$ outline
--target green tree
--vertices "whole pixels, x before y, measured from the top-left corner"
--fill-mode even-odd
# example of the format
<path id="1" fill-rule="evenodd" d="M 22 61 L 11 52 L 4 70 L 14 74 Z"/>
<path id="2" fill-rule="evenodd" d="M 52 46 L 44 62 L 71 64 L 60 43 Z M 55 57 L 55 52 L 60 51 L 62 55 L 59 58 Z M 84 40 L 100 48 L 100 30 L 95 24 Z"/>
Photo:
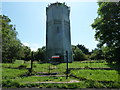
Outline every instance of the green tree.
<path id="1" fill-rule="evenodd" d="M 17 37 L 17 32 L 15 28 L 15 25 L 14 27 L 11 23 L 10 25 L 11 21 L 8 17 L 4 15 L 0 15 L 0 22 L 2 26 L 1 32 L 0 32 L 2 35 L 2 62 L 12 62 L 16 59 L 21 57 L 18 55 L 20 54 L 21 48 L 22 43 L 20 41 Z"/>
<path id="2" fill-rule="evenodd" d="M 98 47 L 100 47 L 100 48 L 104 45 L 106 45 L 108 49 L 108 52 L 106 54 L 106 58 L 109 62 L 113 62 L 114 61 L 118 63 L 120 63 L 120 24 L 119 26 L 120 20 L 120 1 L 118 2 L 98 2 L 99 7 L 98 10 L 98 17 L 94 20 L 94 24 L 93 22 L 92 26 L 95 30 L 96 34 L 95 35 L 96 40 L 100 41 L 99 42 Z"/>
<path id="3" fill-rule="evenodd" d="M 46 47 L 43 46 L 42 48 L 38 48 L 38 49 L 35 53 L 35 60 L 42 62 L 46 62 L 45 59 L 45 55 Z"/>
<path id="4" fill-rule="evenodd" d="M 90 59 L 100 60 L 105 58 L 104 57 L 103 53 L 101 49 L 94 49 L 92 52 L 91 57 L 90 55 Z"/>
<path id="5" fill-rule="evenodd" d="M 89 50 L 83 45 L 79 45 L 78 43 L 77 47 L 85 54 L 89 54 Z"/>
<path id="6" fill-rule="evenodd" d="M 76 47 L 73 52 L 73 55 L 74 61 L 81 61 L 86 59 L 85 54 L 77 47 Z"/>
<path id="7" fill-rule="evenodd" d="M 23 45 L 22 47 L 23 51 L 22 49 L 23 56 L 22 59 L 26 61 L 32 60 L 31 59 L 31 51 L 30 47 L 26 46 Z"/>

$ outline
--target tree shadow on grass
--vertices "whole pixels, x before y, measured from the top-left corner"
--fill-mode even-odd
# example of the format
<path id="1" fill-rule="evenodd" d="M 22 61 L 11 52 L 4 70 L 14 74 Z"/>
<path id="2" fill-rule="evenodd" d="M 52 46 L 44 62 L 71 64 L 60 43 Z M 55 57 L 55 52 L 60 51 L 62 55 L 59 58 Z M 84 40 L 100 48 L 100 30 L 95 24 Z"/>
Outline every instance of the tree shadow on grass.
<path id="1" fill-rule="evenodd" d="M 109 64 L 105 64 L 107 65 L 114 70 L 116 70 L 118 73 L 118 82 L 120 85 L 120 64 L 116 63 L 107 63 Z"/>

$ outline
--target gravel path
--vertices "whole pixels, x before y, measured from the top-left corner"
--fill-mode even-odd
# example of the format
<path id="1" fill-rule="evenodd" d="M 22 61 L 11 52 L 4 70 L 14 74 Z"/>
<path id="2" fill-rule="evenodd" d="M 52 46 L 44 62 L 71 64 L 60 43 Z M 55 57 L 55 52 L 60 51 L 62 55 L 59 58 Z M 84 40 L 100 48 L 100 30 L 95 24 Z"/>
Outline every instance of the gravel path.
<path id="1" fill-rule="evenodd" d="M 76 83 L 81 81 L 75 80 L 71 80 L 68 82 L 55 82 L 51 81 L 43 82 L 33 82 L 36 83 L 75 83 L 76 81 Z"/>

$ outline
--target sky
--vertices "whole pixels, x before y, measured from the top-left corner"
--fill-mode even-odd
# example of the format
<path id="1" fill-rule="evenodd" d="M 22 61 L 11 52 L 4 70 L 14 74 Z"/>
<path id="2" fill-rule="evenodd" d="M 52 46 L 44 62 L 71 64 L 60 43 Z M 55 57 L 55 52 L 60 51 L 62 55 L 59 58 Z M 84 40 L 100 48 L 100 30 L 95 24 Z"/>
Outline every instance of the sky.
<path id="1" fill-rule="evenodd" d="M 42 2 L 35 2 L 31 1 L 33 2 L 2 2 L 2 14 L 6 15 L 7 16 L 11 19 L 11 24 L 15 25 L 16 26 L 16 30 L 18 33 L 18 37 L 24 45 L 29 46 L 32 50 L 36 51 L 38 49 L 36 48 L 41 48 L 41 47 L 46 45 L 46 7 L 51 3 L 55 2 L 57 1 L 46 2 L 40 1 Z M 95 1 L 93 2 L 67 2 L 69 1 L 65 2 L 70 8 L 70 17 L 71 35 L 71 44 L 74 45 L 81 44 L 83 45 L 91 51 L 92 49 L 96 48 L 96 44 L 99 43 L 95 40 L 94 36 L 95 32 L 90 25 L 95 21 L 93 20 L 97 17 L 97 13 L 98 5 Z"/>

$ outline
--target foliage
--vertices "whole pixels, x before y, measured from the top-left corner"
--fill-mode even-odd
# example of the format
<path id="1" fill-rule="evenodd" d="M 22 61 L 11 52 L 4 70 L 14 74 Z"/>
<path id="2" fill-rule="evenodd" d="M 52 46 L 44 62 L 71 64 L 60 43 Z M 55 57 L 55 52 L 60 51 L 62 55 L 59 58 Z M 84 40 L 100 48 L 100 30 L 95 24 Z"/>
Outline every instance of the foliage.
<path id="1" fill-rule="evenodd" d="M 96 40 L 100 41 L 99 42 L 98 47 L 104 46 L 105 45 L 107 46 L 107 50 L 108 50 L 105 56 L 106 56 L 105 58 L 111 62 L 116 61 L 114 62 L 120 63 L 120 53 L 119 55 L 120 51 L 120 27 L 119 23 L 120 19 L 120 2 L 98 2 L 99 7 L 98 10 L 98 17 L 95 19 L 93 24 L 92 25 L 92 26 L 95 30 L 96 34 L 95 35 Z"/>
<path id="2" fill-rule="evenodd" d="M 26 69 L 27 65 L 21 65 L 17 68 L 22 69 Z"/>
<path id="3" fill-rule="evenodd" d="M 83 45 L 79 45 L 78 43 L 77 47 L 85 54 L 89 54 L 89 50 Z"/>
<path id="4" fill-rule="evenodd" d="M 12 88 L 19 88 L 20 86 L 21 85 L 17 82 L 10 80 L 5 80 L 3 81 L 2 82 L 2 87 L 7 88 L 11 87 Z"/>
<path id="5" fill-rule="evenodd" d="M 33 59 L 32 55 L 31 57 L 31 51 L 30 47 L 26 46 L 23 45 L 17 37 L 17 32 L 14 25 L 10 24 L 11 22 L 11 21 L 8 17 L 4 15 L 0 15 L 0 20 L 2 25 L 2 29 L 1 31 L 3 32 L 0 32 L 2 35 L 2 53 L 3 55 L 2 60 L 3 58 L 2 62 L 7 62 L 12 63 L 16 60 L 14 59 L 22 59 L 26 61 L 28 61 L 32 59 Z M 33 53 L 36 55 L 34 55 L 34 59 L 38 60 L 39 62 L 39 60 L 44 61 L 45 57 L 45 47 L 41 47 L 43 48 L 39 48 L 36 52 Z"/>
<path id="6" fill-rule="evenodd" d="M 12 62 L 16 59 L 20 58 L 21 45 L 22 45 L 20 41 L 17 37 L 17 32 L 15 28 L 15 25 L 14 27 L 11 23 L 10 25 L 11 21 L 8 17 L 4 15 L 0 15 L 0 20 L 2 23 L 2 29 L 0 33 L 2 33 L 2 51 L 3 57 L 2 55 L 3 62 Z"/>
<path id="7" fill-rule="evenodd" d="M 22 48 L 22 52 L 23 54 L 22 59 L 26 61 L 29 61 L 31 58 L 31 51 L 30 47 L 26 46 L 23 45 Z"/>
<path id="8" fill-rule="evenodd" d="M 92 52 L 91 57 L 90 55 L 90 59 L 95 60 L 99 60 L 104 59 L 104 57 L 103 53 L 101 49 L 94 49 Z"/>
<path id="9" fill-rule="evenodd" d="M 84 53 L 77 47 L 74 48 L 73 46 L 73 55 L 74 61 L 79 61 L 87 59 L 86 58 Z"/>
<path id="10" fill-rule="evenodd" d="M 41 47 L 43 48 L 38 48 L 38 50 L 34 53 L 35 55 L 34 54 L 35 60 L 36 60 L 40 62 L 46 62 L 45 59 L 45 55 L 46 47 Z"/>

